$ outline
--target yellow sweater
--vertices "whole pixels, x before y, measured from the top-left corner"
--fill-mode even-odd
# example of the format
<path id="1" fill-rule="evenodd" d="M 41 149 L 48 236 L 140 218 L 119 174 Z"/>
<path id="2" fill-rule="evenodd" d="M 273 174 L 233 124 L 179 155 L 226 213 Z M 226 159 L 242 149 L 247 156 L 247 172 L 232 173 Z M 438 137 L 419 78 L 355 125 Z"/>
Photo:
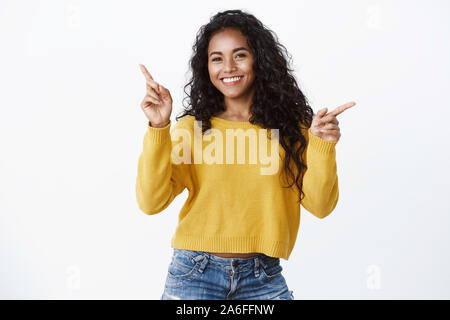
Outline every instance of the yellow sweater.
<path id="1" fill-rule="evenodd" d="M 171 242 L 172 248 L 211 252 L 240 253 L 258 252 L 288 260 L 296 241 L 300 219 L 300 206 L 297 201 L 298 193 L 297 187 L 286 188 L 287 180 L 279 175 L 284 169 L 284 151 L 275 132 L 247 122 L 238 122 L 212 117 L 210 134 L 201 135 L 201 121 L 196 121 L 193 116 L 183 116 L 170 132 L 171 121 L 165 128 L 155 128 L 148 125 L 143 141 L 143 150 L 139 158 L 136 183 L 137 204 L 143 212 L 150 215 L 162 212 L 186 187 L 190 193 L 180 212 L 176 230 Z M 339 196 L 335 146 L 337 142 L 326 141 L 311 134 L 310 129 L 301 128 L 308 142 L 304 158 L 308 168 L 303 175 L 303 189 L 305 196 L 301 203 L 304 208 L 319 218 L 324 218 L 334 210 Z M 235 132 L 236 138 L 231 133 Z"/>

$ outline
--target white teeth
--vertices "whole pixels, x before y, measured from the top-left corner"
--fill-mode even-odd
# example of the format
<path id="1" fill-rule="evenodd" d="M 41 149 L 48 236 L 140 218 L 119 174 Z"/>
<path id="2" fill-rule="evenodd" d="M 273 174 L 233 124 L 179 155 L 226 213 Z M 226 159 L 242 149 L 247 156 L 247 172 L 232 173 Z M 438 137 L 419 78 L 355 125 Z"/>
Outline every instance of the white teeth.
<path id="1" fill-rule="evenodd" d="M 223 81 L 226 82 L 231 82 L 239 80 L 239 79 L 243 77 L 235 77 L 233 78 L 224 78 Z"/>

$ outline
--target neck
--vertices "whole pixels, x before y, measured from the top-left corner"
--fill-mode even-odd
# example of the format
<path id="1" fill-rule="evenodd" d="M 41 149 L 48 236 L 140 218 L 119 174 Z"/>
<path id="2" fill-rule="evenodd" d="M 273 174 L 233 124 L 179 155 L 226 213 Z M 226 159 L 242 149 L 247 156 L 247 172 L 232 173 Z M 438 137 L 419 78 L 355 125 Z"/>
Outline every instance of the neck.
<path id="1" fill-rule="evenodd" d="M 243 119 L 248 120 L 251 116 L 250 107 L 251 101 L 252 103 L 254 92 L 253 88 L 249 93 L 245 95 L 238 98 L 232 98 L 224 97 L 224 103 L 226 110 L 218 115 L 221 117 L 232 118 L 239 119 Z"/>

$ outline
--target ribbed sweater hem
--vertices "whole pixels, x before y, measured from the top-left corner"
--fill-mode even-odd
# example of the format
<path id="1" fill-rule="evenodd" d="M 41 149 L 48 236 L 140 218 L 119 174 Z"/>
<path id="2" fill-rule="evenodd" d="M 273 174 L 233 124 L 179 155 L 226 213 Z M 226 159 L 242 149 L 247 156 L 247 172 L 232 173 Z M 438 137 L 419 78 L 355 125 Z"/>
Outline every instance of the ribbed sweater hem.
<path id="1" fill-rule="evenodd" d="M 337 143 L 337 141 L 330 141 L 324 140 L 312 134 L 310 128 L 308 131 L 309 139 L 309 143 L 312 149 L 313 148 L 320 153 L 324 155 L 328 155 L 332 153 L 335 149 L 335 147 Z"/>
<path id="2" fill-rule="evenodd" d="M 171 121 L 169 121 L 169 123 L 164 127 L 160 128 L 152 127 L 150 123 L 151 122 L 148 122 L 147 129 L 147 134 L 150 140 L 151 141 L 156 144 L 161 144 L 165 142 L 169 139 L 171 139 L 170 131 L 171 125 Z"/>
<path id="3" fill-rule="evenodd" d="M 173 248 L 179 249 L 199 251 L 222 253 L 249 253 L 254 252 L 263 253 L 269 256 L 282 258 L 288 260 L 290 253 L 289 247 L 287 243 L 255 236 L 256 237 L 251 237 L 247 236 L 243 237 L 228 237 L 222 236 L 208 237 L 193 235 L 185 235 L 175 234 L 172 239 L 171 244 Z"/>

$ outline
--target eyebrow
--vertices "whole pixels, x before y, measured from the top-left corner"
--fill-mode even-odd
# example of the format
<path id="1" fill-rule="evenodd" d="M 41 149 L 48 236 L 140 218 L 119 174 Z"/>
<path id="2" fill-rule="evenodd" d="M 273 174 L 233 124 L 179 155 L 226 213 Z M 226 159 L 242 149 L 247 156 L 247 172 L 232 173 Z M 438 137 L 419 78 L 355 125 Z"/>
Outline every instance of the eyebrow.
<path id="1" fill-rule="evenodd" d="M 243 50 L 250 51 L 246 48 L 244 47 L 241 47 L 233 49 L 233 53 L 238 51 Z M 222 54 L 222 52 L 218 51 L 215 51 L 211 52 L 209 56 L 210 56 L 214 54 Z"/>

